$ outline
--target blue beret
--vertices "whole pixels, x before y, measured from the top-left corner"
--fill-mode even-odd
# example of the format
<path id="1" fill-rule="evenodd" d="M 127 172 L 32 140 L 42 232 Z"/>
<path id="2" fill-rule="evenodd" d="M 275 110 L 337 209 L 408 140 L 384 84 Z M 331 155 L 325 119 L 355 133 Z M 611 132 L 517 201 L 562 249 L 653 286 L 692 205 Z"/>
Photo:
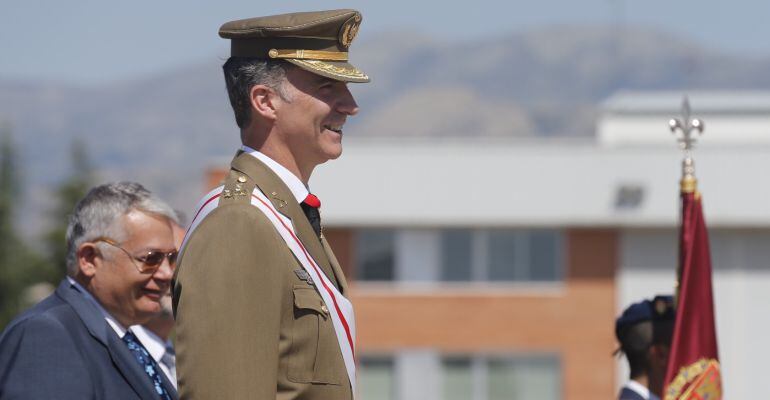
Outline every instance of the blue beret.
<path id="1" fill-rule="evenodd" d="M 617 338 L 622 341 L 623 333 L 629 328 L 641 322 L 650 321 L 654 324 L 658 322 L 673 322 L 675 315 L 673 297 L 669 295 L 659 295 L 651 300 L 647 299 L 633 304 L 626 308 L 620 317 L 617 318 L 615 330 Z"/>

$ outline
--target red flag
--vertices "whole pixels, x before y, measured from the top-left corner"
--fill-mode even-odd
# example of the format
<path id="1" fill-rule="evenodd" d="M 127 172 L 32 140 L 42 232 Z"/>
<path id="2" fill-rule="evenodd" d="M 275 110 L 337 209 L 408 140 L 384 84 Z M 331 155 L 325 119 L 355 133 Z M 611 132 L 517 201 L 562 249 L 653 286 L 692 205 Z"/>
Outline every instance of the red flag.
<path id="1" fill-rule="evenodd" d="M 680 247 L 679 292 L 677 304 L 675 326 L 665 380 L 664 400 L 717 400 L 722 398 L 721 376 L 718 355 L 712 287 L 712 278 L 708 235 L 702 210 L 700 194 L 693 190 L 688 193 L 682 193 L 682 223 L 680 233 Z"/>

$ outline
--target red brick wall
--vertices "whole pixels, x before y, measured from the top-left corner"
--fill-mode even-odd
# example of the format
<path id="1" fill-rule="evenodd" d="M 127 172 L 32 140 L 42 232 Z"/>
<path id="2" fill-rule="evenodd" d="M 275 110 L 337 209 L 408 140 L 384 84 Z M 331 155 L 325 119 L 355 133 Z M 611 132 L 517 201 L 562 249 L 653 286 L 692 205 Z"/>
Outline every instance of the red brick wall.
<path id="1" fill-rule="evenodd" d="M 615 396 L 615 364 L 612 354 L 615 348 L 613 332 L 615 313 L 615 294 L 614 277 L 617 264 L 617 233 L 612 230 L 581 229 L 568 231 L 567 273 L 564 285 L 546 288 L 539 292 L 534 288 L 487 286 L 447 287 L 425 292 L 394 290 L 391 285 L 354 284 L 352 295 L 356 310 L 359 355 L 368 352 L 390 352 L 406 347 L 428 347 L 447 352 L 492 352 L 509 353 L 533 351 L 560 353 L 562 365 L 564 400 L 610 399 Z M 344 248 L 352 249 L 352 245 L 335 242 L 335 254 Z"/>

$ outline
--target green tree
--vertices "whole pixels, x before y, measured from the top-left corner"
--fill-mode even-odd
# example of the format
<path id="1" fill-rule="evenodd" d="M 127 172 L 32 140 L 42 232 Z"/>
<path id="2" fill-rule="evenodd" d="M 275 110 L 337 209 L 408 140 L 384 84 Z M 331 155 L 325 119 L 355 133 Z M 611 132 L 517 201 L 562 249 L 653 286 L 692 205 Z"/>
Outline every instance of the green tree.
<path id="1" fill-rule="evenodd" d="M 44 278 L 49 268 L 44 259 L 34 252 L 25 244 L 16 230 L 14 212 L 22 197 L 17 161 L 9 126 L 7 124 L 0 127 L 0 327 L 4 327 L 21 309 L 24 302 L 22 296 L 26 288 Z"/>
<path id="2" fill-rule="evenodd" d="M 74 139 L 71 146 L 72 174 L 55 189 L 55 195 L 56 203 L 48 215 L 52 223 L 51 227 L 44 235 L 49 261 L 54 267 L 55 274 L 49 278 L 49 282 L 56 284 L 66 273 L 66 245 L 65 240 L 66 230 L 70 214 L 79 200 L 83 198 L 93 184 L 95 176 L 88 154 L 86 143 L 79 139 Z"/>
<path id="3" fill-rule="evenodd" d="M 2 305 L 6 304 L 12 283 L 9 278 L 10 270 L 9 265 L 19 241 L 14 228 L 13 214 L 14 208 L 13 198 L 16 193 L 19 185 L 15 169 L 15 152 L 10 135 L 10 130 L 6 124 L 2 128 L 2 137 L 0 137 L 0 297 Z"/>

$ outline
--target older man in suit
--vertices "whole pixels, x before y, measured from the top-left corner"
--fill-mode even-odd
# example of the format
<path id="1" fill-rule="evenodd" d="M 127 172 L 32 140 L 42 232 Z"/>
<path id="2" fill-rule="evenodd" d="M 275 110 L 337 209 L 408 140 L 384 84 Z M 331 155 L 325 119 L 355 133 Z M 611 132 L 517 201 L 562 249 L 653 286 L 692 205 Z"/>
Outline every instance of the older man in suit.
<path id="1" fill-rule="evenodd" d="M 143 325 L 136 325 L 131 328 L 153 358 L 159 365 L 168 378 L 171 384 L 177 387 L 176 372 L 176 361 L 175 350 L 171 338 L 174 326 L 174 319 L 173 315 L 171 294 L 170 291 L 161 299 L 161 312 Z M 177 249 L 181 248 L 185 233 L 184 227 L 173 223 L 173 227 L 175 245 Z"/>
<path id="2" fill-rule="evenodd" d="M 321 231 L 319 200 L 309 192 L 308 182 L 315 167 L 342 154 L 343 124 L 359 110 L 347 86 L 347 82 L 367 82 L 370 78 L 348 62 L 348 48 L 357 33 L 362 17 L 356 10 L 333 10 L 270 16 L 229 22 L 220 27 L 220 36 L 231 40 L 231 58 L 223 65 L 227 87 L 243 146 L 237 153 L 223 186 L 206 195 L 195 214 L 182 251 L 174 288 L 175 309 L 177 320 L 177 363 L 181 398 L 351 400 L 355 391 L 354 322 L 344 275 Z"/>
<path id="3" fill-rule="evenodd" d="M 0 399 L 176 399 L 176 391 L 128 327 L 145 322 L 160 311 L 160 298 L 168 290 L 177 253 L 172 233 L 172 223 L 176 220 L 175 211 L 137 183 L 114 183 L 95 187 L 77 204 L 70 219 L 66 237 L 68 275 L 53 294 L 12 321 L 0 337 Z"/>

